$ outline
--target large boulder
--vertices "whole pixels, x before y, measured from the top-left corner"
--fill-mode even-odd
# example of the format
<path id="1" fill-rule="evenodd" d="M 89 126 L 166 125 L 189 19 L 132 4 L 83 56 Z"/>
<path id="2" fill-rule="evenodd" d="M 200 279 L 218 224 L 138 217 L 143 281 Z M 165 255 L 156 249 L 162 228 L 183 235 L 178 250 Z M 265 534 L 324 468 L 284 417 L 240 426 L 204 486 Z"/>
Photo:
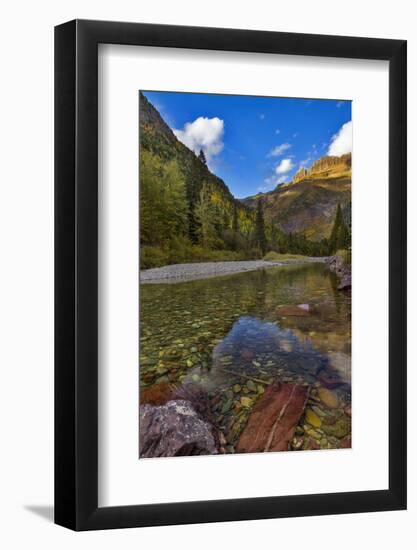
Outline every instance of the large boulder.
<path id="1" fill-rule="evenodd" d="M 139 449 L 141 458 L 197 455 L 218 454 L 220 449 L 219 438 L 213 425 L 199 414 L 193 406 L 191 402 L 183 400 L 172 400 L 163 405 L 157 406 L 146 404 L 140 406 L 139 413 Z"/>
<path id="2" fill-rule="evenodd" d="M 340 278 L 340 282 L 337 288 L 340 290 L 350 290 L 352 285 L 351 282 L 351 266 L 345 264 L 343 258 L 340 256 L 333 256 L 326 259 L 330 270 L 336 274 Z"/>
<path id="3" fill-rule="evenodd" d="M 338 287 L 339 290 L 347 290 L 351 289 L 352 285 L 351 280 L 351 269 L 346 266 L 342 274 L 341 275 L 341 279 L 339 284 Z"/>
<path id="4" fill-rule="evenodd" d="M 328 258 L 327 262 L 331 271 L 336 273 L 339 277 L 342 274 L 344 266 L 344 262 L 342 257 L 335 255 L 337 256 L 332 256 Z"/>

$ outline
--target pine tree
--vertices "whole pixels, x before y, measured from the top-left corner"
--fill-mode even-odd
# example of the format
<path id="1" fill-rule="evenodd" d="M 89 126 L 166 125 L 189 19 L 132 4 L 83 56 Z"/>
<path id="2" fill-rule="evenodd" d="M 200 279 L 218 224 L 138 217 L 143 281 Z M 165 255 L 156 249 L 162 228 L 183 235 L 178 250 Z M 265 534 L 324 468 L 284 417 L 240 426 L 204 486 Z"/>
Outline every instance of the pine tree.
<path id="1" fill-rule="evenodd" d="M 339 229 L 342 223 L 343 223 L 342 214 L 340 203 L 338 203 L 335 217 L 334 222 L 329 241 L 329 251 L 332 255 L 337 249 L 337 245 Z"/>
<path id="2" fill-rule="evenodd" d="M 198 156 L 198 157 L 201 162 L 205 165 L 207 165 L 207 163 L 205 155 L 203 150 L 201 148 Z"/>
<path id="3" fill-rule="evenodd" d="M 188 171 L 187 186 L 188 217 L 188 234 L 190 241 L 194 244 L 198 243 L 200 229 L 198 220 L 195 212 L 196 206 L 200 198 L 200 192 L 205 182 L 205 178 L 204 169 L 201 163 L 194 159 L 194 162 L 190 163 Z"/>
<path id="4" fill-rule="evenodd" d="M 337 235 L 337 239 L 336 250 L 344 249 L 345 250 L 349 248 L 350 244 L 350 236 L 349 231 L 347 227 L 343 221 L 342 223 L 339 227 Z"/>
<path id="5" fill-rule="evenodd" d="M 349 228 L 347 226 L 343 218 L 343 215 L 340 203 L 338 203 L 334 222 L 332 230 L 329 241 L 329 253 L 334 254 L 337 250 L 348 249 L 350 246 L 350 240 L 351 240 Z"/>
<path id="6" fill-rule="evenodd" d="M 265 255 L 267 247 L 267 243 L 265 231 L 265 225 L 264 220 L 262 200 L 260 198 L 257 203 L 255 230 L 256 234 L 255 235 L 257 245 L 261 251 L 262 255 Z"/>

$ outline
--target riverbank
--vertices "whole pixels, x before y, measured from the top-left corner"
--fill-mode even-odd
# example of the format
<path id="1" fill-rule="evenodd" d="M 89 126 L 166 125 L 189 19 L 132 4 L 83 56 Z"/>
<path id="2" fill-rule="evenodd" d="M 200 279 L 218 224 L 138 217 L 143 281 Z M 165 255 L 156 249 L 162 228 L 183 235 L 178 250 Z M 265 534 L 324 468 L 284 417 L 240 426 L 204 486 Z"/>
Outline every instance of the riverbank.
<path id="1" fill-rule="evenodd" d="M 328 259 L 325 257 L 306 257 L 305 259 L 299 260 L 268 261 L 262 260 L 238 261 L 208 262 L 195 263 L 173 264 L 140 271 L 140 284 L 172 283 L 189 281 L 256 270 L 287 265 L 294 265 L 317 262 L 324 262 Z"/>
<path id="2" fill-rule="evenodd" d="M 351 266 L 350 261 L 351 260 L 347 261 L 346 253 L 345 256 L 339 255 L 332 256 L 327 258 L 326 263 L 328 264 L 330 271 L 334 272 L 338 276 L 339 280 L 338 290 L 351 290 L 352 283 L 351 282 Z"/>

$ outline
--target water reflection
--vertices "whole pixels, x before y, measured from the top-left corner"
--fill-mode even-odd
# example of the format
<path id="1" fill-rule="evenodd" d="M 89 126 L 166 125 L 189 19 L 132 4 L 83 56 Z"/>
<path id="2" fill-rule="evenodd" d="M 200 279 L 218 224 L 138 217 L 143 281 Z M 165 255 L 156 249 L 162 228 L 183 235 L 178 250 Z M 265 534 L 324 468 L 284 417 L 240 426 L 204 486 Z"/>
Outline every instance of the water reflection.
<path id="1" fill-rule="evenodd" d="M 339 352 L 324 353 L 315 347 L 314 341 L 299 331 L 281 328 L 278 322 L 272 322 L 262 321 L 254 317 L 244 316 L 236 321 L 227 335 L 213 350 L 212 361 L 212 368 L 209 378 L 214 381 L 219 372 L 225 372 L 237 379 L 243 375 L 254 376 L 265 375 L 270 380 L 280 377 L 284 379 L 288 378 L 299 383 L 305 383 L 313 384 L 322 376 L 327 375 L 332 377 L 334 387 L 338 386 L 340 390 L 350 393 L 350 358 L 347 354 Z"/>
<path id="2" fill-rule="evenodd" d="M 177 284 L 140 285 L 140 380 L 142 389 L 166 382 L 178 386 L 190 380 L 205 387 L 209 393 L 218 425 L 223 429 L 231 449 L 251 409 L 240 410 L 237 402 L 243 395 L 256 404 L 267 385 L 274 381 L 293 382 L 319 389 L 323 387 L 337 393 L 341 408 L 348 406 L 351 399 L 351 332 L 350 328 L 351 296 L 337 290 L 337 279 L 323 264 L 283 267 Z M 337 440 L 331 440 L 330 446 L 338 446 Z"/>

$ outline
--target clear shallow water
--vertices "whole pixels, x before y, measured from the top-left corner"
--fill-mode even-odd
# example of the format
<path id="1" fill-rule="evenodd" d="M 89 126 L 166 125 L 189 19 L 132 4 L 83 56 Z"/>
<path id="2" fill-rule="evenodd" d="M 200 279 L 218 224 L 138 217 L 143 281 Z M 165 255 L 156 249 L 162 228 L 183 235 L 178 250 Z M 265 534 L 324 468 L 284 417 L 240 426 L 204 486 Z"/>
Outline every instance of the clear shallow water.
<path id="1" fill-rule="evenodd" d="M 235 443 L 246 423 L 252 407 L 261 397 L 266 386 L 275 380 L 308 385 L 312 388 L 310 404 L 323 422 L 309 424 L 307 420 L 315 417 L 302 418 L 297 429 L 299 441 L 295 437 L 294 448 L 335 448 L 350 431 L 345 413 L 351 402 L 351 299 L 349 294 L 337 290 L 337 279 L 322 263 L 300 266 L 288 266 L 190 282 L 174 284 L 140 285 L 140 377 L 141 389 L 164 383 L 178 386 L 189 381 L 202 385 L 209 394 L 215 421 L 225 435 L 228 452 L 233 452 Z M 328 408 L 320 400 L 321 387 L 330 390 L 337 401 L 337 407 Z M 342 418 L 344 429 L 338 430 L 333 427 L 340 424 Z M 333 428 L 326 429 L 327 421 Z M 293 307 L 302 304 L 302 310 Z"/>

